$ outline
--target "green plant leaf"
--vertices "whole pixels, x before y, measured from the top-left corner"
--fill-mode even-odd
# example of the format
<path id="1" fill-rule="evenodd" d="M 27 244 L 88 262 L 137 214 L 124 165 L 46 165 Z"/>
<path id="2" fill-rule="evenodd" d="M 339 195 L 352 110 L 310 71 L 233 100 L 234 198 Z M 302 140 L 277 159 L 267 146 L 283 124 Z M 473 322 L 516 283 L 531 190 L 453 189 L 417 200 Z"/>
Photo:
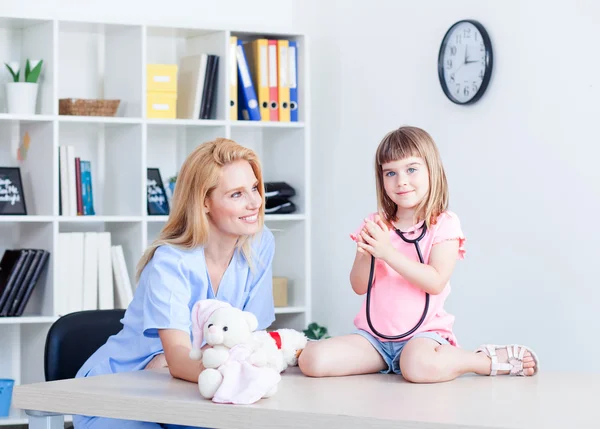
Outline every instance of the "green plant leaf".
<path id="1" fill-rule="evenodd" d="M 25 73 L 24 78 L 25 76 L 25 82 L 29 81 L 27 80 L 31 71 L 31 68 L 29 59 L 27 59 L 26 62 Z"/>
<path id="2" fill-rule="evenodd" d="M 19 80 L 20 71 L 18 71 L 15 73 L 12 68 L 11 68 L 9 64 L 5 63 L 5 65 L 11 74 L 14 82 L 18 82 Z"/>
<path id="3" fill-rule="evenodd" d="M 29 73 L 27 73 L 27 69 L 30 67 L 29 62 L 29 60 L 27 60 L 26 70 L 26 77 L 25 81 L 28 82 L 32 83 L 36 83 L 40 75 L 43 62 L 41 59 L 33 69 L 31 69 Z"/>
<path id="4" fill-rule="evenodd" d="M 312 322 L 314 323 L 309 324 L 306 330 L 302 331 L 307 337 L 308 339 L 315 340 L 329 338 L 328 332 L 326 328 L 317 324 L 318 323 Z"/>

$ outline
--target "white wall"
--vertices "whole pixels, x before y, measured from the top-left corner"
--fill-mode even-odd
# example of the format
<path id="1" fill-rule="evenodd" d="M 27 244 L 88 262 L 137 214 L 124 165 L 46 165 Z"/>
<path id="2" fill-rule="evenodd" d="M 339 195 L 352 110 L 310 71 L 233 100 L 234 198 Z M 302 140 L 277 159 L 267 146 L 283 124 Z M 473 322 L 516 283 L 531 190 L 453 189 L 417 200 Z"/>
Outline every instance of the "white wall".
<path id="1" fill-rule="evenodd" d="M 250 1 L 238 0 L 217 1 L 211 0 L 97 0 L 90 1 L 74 0 L 31 0 L 26 2 L 19 0 L 0 0 L 0 15 L 47 19 L 54 18 L 79 20 L 138 23 L 151 25 L 188 26 L 236 30 L 241 29 L 250 31 L 267 29 L 274 31 L 279 29 L 283 31 L 289 30 L 292 19 L 292 4 L 290 0 L 254 0 Z"/>
<path id="2" fill-rule="evenodd" d="M 598 131 L 599 71 L 600 9 L 593 1 L 530 2 L 458 0 L 453 2 L 372 0 L 362 2 L 305 0 L 295 2 L 294 25 L 311 36 L 313 180 L 314 246 L 314 319 L 336 334 L 348 333 L 362 298 L 353 295 L 348 277 L 356 248 L 347 236 L 376 205 L 372 162 L 375 149 L 384 133 L 406 123 L 429 130 L 440 147 L 450 184 L 452 210 L 459 214 L 467 240 L 467 259 L 459 263 L 452 279 L 453 290 L 447 308 L 458 317 L 454 328 L 463 347 L 473 348 L 484 342 L 529 344 L 542 356 L 544 368 L 597 371 L 600 285 L 598 279 L 600 187 Z M 437 50 L 446 31 L 457 19 L 476 18 L 486 26 L 493 41 L 495 67 L 486 95 L 473 107 L 458 107 L 445 98 L 437 77 Z"/>

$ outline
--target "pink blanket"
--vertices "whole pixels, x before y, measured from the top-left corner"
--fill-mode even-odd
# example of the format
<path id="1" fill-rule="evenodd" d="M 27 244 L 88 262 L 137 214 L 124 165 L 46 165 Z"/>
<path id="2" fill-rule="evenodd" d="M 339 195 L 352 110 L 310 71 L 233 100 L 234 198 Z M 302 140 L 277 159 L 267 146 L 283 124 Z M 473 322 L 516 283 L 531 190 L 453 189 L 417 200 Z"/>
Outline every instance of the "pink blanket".
<path id="1" fill-rule="evenodd" d="M 251 348 L 245 345 L 238 345 L 231 348 L 228 360 L 218 368 L 223 376 L 223 380 L 221 385 L 216 392 L 212 401 L 218 403 L 243 404 L 251 404 L 259 400 L 269 392 L 277 385 L 281 378 L 280 374 L 273 369 L 264 367 L 256 367 L 247 360 L 252 352 Z"/>

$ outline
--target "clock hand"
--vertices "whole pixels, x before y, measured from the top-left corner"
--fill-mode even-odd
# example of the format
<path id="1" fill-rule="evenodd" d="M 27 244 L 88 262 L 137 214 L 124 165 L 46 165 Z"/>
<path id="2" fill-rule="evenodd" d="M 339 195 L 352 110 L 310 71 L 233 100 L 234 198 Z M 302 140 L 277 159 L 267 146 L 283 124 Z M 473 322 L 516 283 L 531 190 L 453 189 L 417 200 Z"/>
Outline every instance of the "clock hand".
<path id="1" fill-rule="evenodd" d="M 465 64 L 476 63 L 480 61 L 478 60 L 473 60 L 469 61 L 468 59 L 468 55 L 465 55 Z M 465 48 L 465 53 L 467 53 L 467 45 Z"/>

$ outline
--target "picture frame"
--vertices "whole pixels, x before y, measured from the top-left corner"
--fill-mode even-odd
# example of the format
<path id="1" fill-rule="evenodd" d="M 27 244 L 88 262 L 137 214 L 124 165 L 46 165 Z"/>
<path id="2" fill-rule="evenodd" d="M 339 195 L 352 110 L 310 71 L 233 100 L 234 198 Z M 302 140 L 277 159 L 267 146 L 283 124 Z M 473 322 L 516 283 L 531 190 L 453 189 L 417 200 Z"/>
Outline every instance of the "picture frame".
<path id="1" fill-rule="evenodd" d="M 21 171 L 19 167 L 0 167 L 0 215 L 27 215 L 27 211 L 23 186 Z"/>
<path id="2" fill-rule="evenodd" d="M 169 215 L 170 208 L 168 199 L 159 169 L 157 168 L 147 168 L 147 209 L 148 215 L 161 216 Z"/>

